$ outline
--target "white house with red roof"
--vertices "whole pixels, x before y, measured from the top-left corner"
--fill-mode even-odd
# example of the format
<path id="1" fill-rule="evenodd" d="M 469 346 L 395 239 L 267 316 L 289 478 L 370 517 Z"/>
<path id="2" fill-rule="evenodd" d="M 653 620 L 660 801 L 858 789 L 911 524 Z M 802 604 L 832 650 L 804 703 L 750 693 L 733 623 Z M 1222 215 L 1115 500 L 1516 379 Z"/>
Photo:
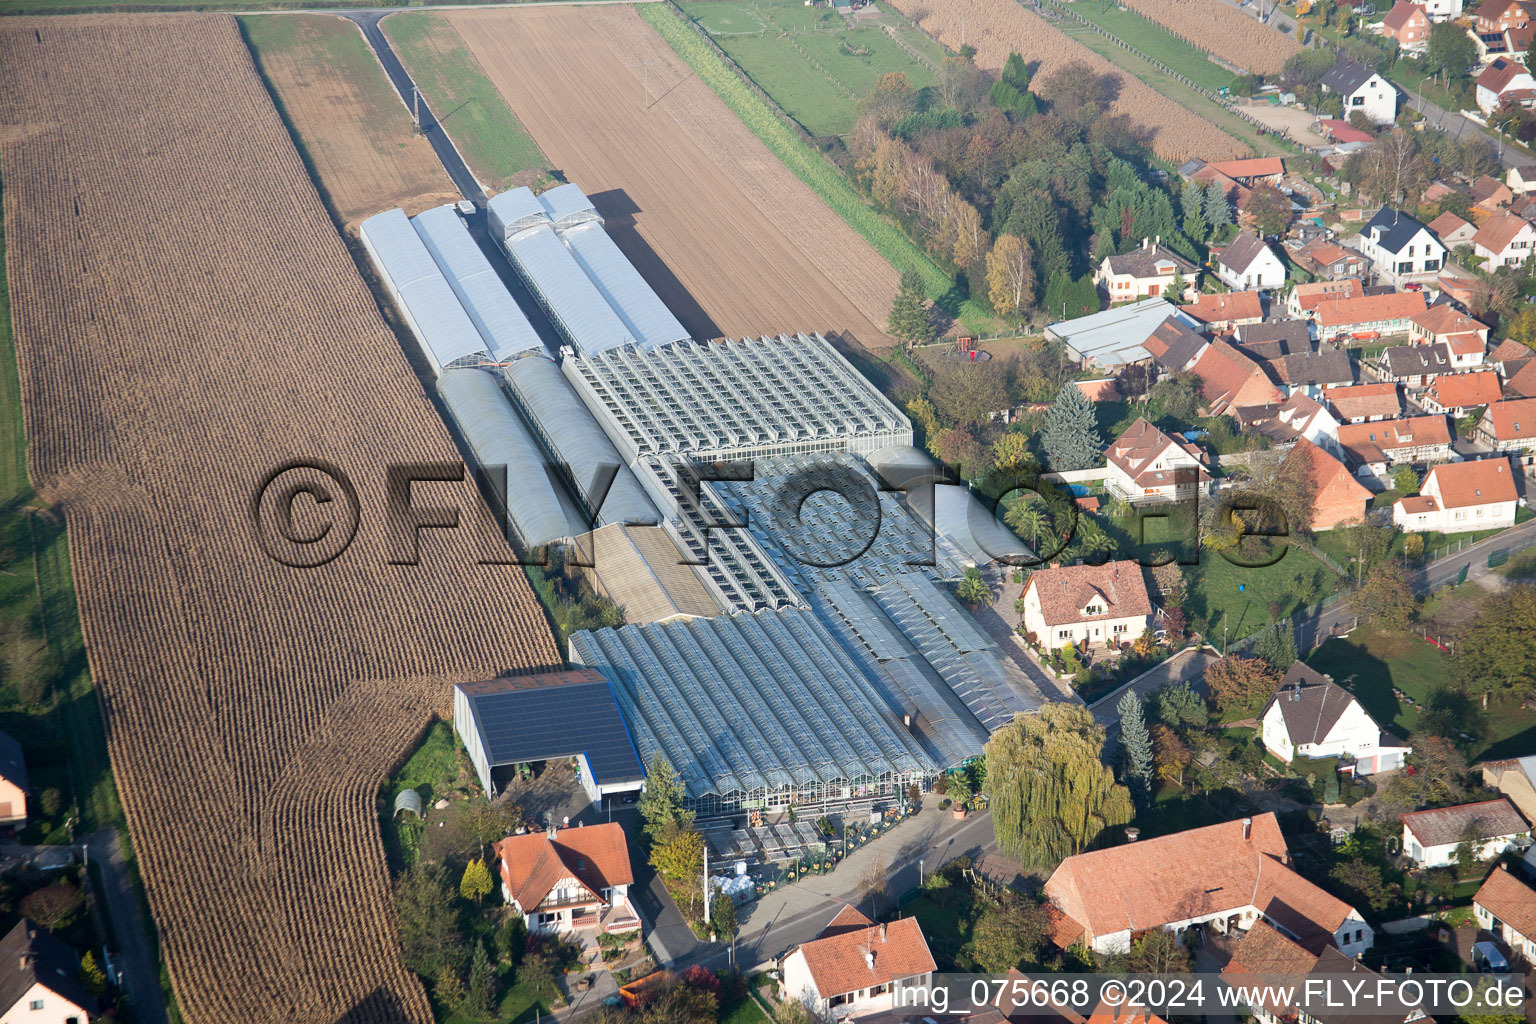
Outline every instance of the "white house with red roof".
<path id="1" fill-rule="evenodd" d="M 1212 478 L 1206 467 L 1206 454 L 1193 443 L 1168 435 L 1143 418 L 1139 418 L 1106 449 L 1106 489 L 1117 498 L 1127 502 L 1184 501 L 1209 490 Z"/>
<path id="2" fill-rule="evenodd" d="M 817 938 L 796 947 L 781 959 L 784 997 L 804 1003 L 818 1019 L 850 1019 L 914 1004 L 901 998 L 903 990 L 927 988 L 937 967 L 917 920 L 909 917 L 877 924 L 849 904 L 844 906 Z"/>
<path id="3" fill-rule="evenodd" d="M 1344 756 L 1353 760 L 1353 773 L 1362 776 L 1401 768 L 1412 747 L 1383 731 L 1355 697 L 1331 679 L 1296 660 L 1261 714 L 1260 738 L 1264 748 L 1288 765 L 1297 758 L 1314 759 Z"/>
<path id="4" fill-rule="evenodd" d="M 1536 462 L 1532 454 L 1536 449 L 1536 398 L 1524 398 L 1495 402 L 1488 406 L 1478 424 L 1477 437 L 1496 451 L 1519 456 L 1522 464 L 1529 466 Z"/>
<path id="5" fill-rule="evenodd" d="M 1536 961 L 1536 890 L 1502 865 L 1491 873 L 1475 895 L 1473 901 L 1474 917 L 1479 926 L 1487 930 L 1528 962 Z"/>
<path id="6" fill-rule="evenodd" d="M 1403 823 L 1402 851 L 1421 868 L 1447 867 L 1455 862 L 1455 851 L 1463 842 L 1470 842 L 1475 859 L 1486 861 L 1500 856 L 1530 830 L 1526 821 L 1506 798 L 1501 797 L 1490 800 L 1407 813 L 1400 816 Z"/>
<path id="7" fill-rule="evenodd" d="M 1527 105 L 1536 97 L 1536 80 L 1520 61 L 1498 56 L 1476 78 L 1476 100 L 1479 107 L 1485 114 L 1493 112 L 1506 102 L 1516 102 Z"/>
<path id="8" fill-rule="evenodd" d="M 1472 368 L 1482 365 L 1485 360 L 1489 331 L 1489 326 L 1448 304 L 1442 303 L 1433 306 L 1412 318 L 1409 330 L 1410 341 L 1415 344 L 1445 344 L 1450 353 L 1452 366 L 1456 368 Z"/>
<path id="9" fill-rule="evenodd" d="M 1486 270 L 1493 271 L 1505 266 L 1516 267 L 1523 265 L 1529 258 L 1536 243 L 1536 227 L 1523 218 L 1502 210 L 1488 219 L 1477 231 L 1473 240 L 1474 252 Z"/>
<path id="10" fill-rule="evenodd" d="M 1491 370 L 1480 370 L 1467 373 L 1438 375 L 1432 381 L 1419 400 L 1425 411 L 1434 414 L 1442 413 L 1460 417 L 1475 409 L 1479 409 L 1499 400 L 1502 395 L 1502 383 L 1497 373 Z"/>
<path id="11" fill-rule="evenodd" d="M 1126 560 L 1094 565 L 1057 566 L 1032 572 L 1023 593 L 1025 629 L 1048 651 L 1079 644 L 1095 647 L 1135 640 L 1151 624 L 1154 610 L 1140 565 L 1136 561 Z"/>
<path id="12" fill-rule="evenodd" d="M 1506 456 L 1480 460 L 1444 463 L 1433 467 L 1425 477 L 1418 496 L 1400 499 L 1394 506 L 1393 521 L 1403 531 L 1453 533 L 1507 528 L 1514 525 L 1519 496 L 1514 477 L 1515 470 Z"/>
<path id="13" fill-rule="evenodd" d="M 625 834 L 617 822 L 533 832 L 504 838 L 492 846 L 499 865 L 502 895 L 525 919 L 531 932 L 568 932 L 592 928 L 612 933 L 635 931 L 642 925 L 628 901 L 628 889 L 633 881 Z"/>
<path id="14" fill-rule="evenodd" d="M 1080 944 L 1100 953 L 1128 952 L 1134 937 L 1159 929 L 1181 934 L 1192 928 L 1233 936 L 1263 920 L 1313 953 L 1334 946 L 1350 957 L 1365 952 L 1374 942 L 1373 930 L 1356 909 L 1316 885 L 1291 868 L 1288 848 L 1273 812 L 1066 857 L 1046 882 L 1043 892 L 1060 915 L 1052 938 L 1063 948 Z"/>

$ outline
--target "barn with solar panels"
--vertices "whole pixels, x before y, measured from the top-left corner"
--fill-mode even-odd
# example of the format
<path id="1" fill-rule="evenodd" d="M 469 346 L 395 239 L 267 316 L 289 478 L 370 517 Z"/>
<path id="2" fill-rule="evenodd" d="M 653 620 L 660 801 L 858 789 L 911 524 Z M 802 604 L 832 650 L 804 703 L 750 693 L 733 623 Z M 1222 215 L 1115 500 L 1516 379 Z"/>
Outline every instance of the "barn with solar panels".
<path id="1" fill-rule="evenodd" d="M 592 669 L 580 669 L 457 684 L 454 693 L 454 726 L 488 795 L 499 793 L 523 766 L 551 760 L 575 759 L 580 783 L 592 802 L 614 794 L 640 791 L 645 777 L 636 746 L 607 679 Z"/>

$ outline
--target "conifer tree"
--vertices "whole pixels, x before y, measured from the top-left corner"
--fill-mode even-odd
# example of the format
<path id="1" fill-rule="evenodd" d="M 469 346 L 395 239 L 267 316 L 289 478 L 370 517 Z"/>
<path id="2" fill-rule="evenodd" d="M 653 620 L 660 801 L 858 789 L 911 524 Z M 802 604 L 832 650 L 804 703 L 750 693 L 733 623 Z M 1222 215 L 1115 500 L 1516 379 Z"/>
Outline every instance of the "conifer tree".
<path id="1" fill-rule="evenodd" d="M 1123 758 L 1123 777 L 1134 798 L 1143 802 L 1149 797 L 1153 772 L 1152 760 L 1153 754 L 1151 738 L 1144 719 L 1142 702 L 1134 690 L 1128 689 L 1117 704 L 1117 710 L 1120 716 L 1120 736 Z"/>
<path id="2" fill-rule="evenodd" d="M 1068 381 L 1059 391 L 1055 402 L 1047 414 L 1042 443 L 1048 461 L 1047 470 L 1057 472 L 1087 469 L 1098 463 L 1103 446 L 1097 428 L 1094 410 L 1075 381 Z"/>
<path id="3" fill-rule="evenodd" d="M 908 267 L 902 274 L 898 291 L 893 300 L 888 320 L 887 329 L 891 335 L 907 343 L 909 348 L 918 343 L 933 338 L 933 327 L 921 277 L 915 267 Z"/>

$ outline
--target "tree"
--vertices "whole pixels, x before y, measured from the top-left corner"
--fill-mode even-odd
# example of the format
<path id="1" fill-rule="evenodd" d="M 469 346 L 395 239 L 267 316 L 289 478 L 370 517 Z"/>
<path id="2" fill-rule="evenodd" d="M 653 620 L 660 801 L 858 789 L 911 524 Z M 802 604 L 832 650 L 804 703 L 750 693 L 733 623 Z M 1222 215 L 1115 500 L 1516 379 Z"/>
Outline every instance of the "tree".
<path id="1" fill-rule="evenodd" d="M 689 825 L 675 825 L 660 835 L 653 845 L 650 858 L 651 866 L 662 875 L 669 891 L 689 920 L 696 920 L 702 908 L 703 893 L 704 840 L 701 834 Z"/>
<path id="2" fill-rule="evenodd" d="M 722 890 L 716 892 L 710 904 L 710 924 L 714 931 L 722 942 L 729 942 L 737 935 L 738 924 L 735 904 L 729 895 Z"/>
<path id="3" fill-rule="evenodd" d="M 528 934 L 526 922 L 521 914 L 512 912 L 497 930 L 495 934 L 495 943 L 499 959 L 504 963 L 515 966 L 521 959 L 526 949 Z"/>
<path id="4" fill-rule="evenodd" d="M 1005 370 L 990 363 L 964 361 L 951 364 L 936 374 L 930 393 L 930 397 L 938 413 L 962 427 L 970 427 L 987 423 L 991 414 L 1009 407 Z"/>
<path id="5" fill-rule="evenodd" d="M 1463 28 L 1451 22 L 1445 22 L 1432 26 L 1425 54 L 1425 67 L 1432 73 L 1439 73 L 1445 82 L 1464 77 L 1477 61 L 1476 44 Z"/>
<path id="6" fill-rule="evenodd" d="M 1404 463 L 1393 474 L 1393 488 L 1404 496 L 1410 496 L 1418 493 L 1420 486 L 1420 477 L 1410 464 Z"/>
<path id="7" fill-rule="evenodd" d="M 990 603 L 993 596 L 990 587 L 983 577 L 979 569 L 972 567 L 967 567 L 957 589 L 957 596 L 966 604 L 974 609 L 985 603 Z"/>
<path id="8" fill-rule="evenodd" d="M 1184 781 L 1184 775 L 1193 757 L 1192 753 L 1174 730 L 1165 725 L 1158 723 L 1152 727 L 1151 734 L 1153 750 L 1153 761 L 1157 777 L 1161 780 L 1182 788 Z"/>
<path id="9" fill-rule="evenodd" d="M 1363 580 L 1367 574 L 1390 555 L 1392 545 L 1397 535 L 1396 528 L 1389 526 L 1375 525 L 1364 519 L 1357 519 L 1337 528 L 1346 550 L 1355 558 L 1357 581 Z"/>
<path id="10" fill-rule="evenodd" d="M 517 974 L 517 982 L 525 989 L 542 996 L 557 992 L 557 986 L 555 965 L 550 956 L 542 949 L 528 951 Z"/>
<path id="11" fill-rule="evenodd" d="M 1219 183 L 1212 181 L 1206 187 L 1202 210 L 1205 222 L 1213 229 L 1220 228 L 1233 223 L 1233 212 L 1227 192 Z"/>
<path id="12" fill-rule="evenodd" d="M 445 969 L 456 976 L 462 968 L 467 951 L 449 883 L 441 867 L 417 861 L 397 880 L 394 892 L 396 910 L 399 918 L 403 963 L 425 978 L 438 978 Z"/>
<path id="13" fill-rule="evenodd" d="M 1485 708 L 1489 691 L 1529 691 L 1536 676 L 1536 585 L 1516 583 L 1485 599 L 1477 616 L 1466 630 L 1455 650 L 1455 664 L 1458 675 L 1471 691 L 1483 693 Z"/>
<path id="14" fill-rule="evenodd" d="M 887 328 L 891 335 L 907 343 L 909 349 L 916 344 L 933 338 L 934 329 L 921 276 L 915 267 L 908 266 L 901 275 L 898 291 L 894 297 L 888 319 Z"/>
<path id="15" fill-rule="evenodd" d="M 1466 759 L 1448 738 L 1437 736 L 1416 734 L 1413 739 L 1413 750 L 1407 761 L 1414 769 L 1414 773 L 1398 772 L 1394 776 L 1391 783 L 1394 794 L 1414 806 L 1453 803 L 1462 799 L 1467 793 L 1466 781 L 1469 769 Z"/>
<path id="16" fill-rule="evenodd" d="M 862 871 L 857 884 L 858 902 L 868 901 L 871 917 L 878 917 L 883 907 L 888 887 L 887 867 L 883 856 L 876 856 Z"/>
<path id="17" fill-rule="evenodd" d="M 476 941 L 472 953 L 465 1004 L 472 1012 L 482 1015 L 488 1015 L 495 1011 L 498 977 L 482 942 Z"/>
<path id="18" fill-rule="evenodd" d="M 931 454 L 946 466 L 955 467 L 962 475 L 971 476 L 981 471 L 985 464 L 985 450 L 969 430 L 963 427 L 954 427 L 941 430 L 929 438 L 928 447 Z"/>
<path id="19" fill-rule="evenodd" d="M 467 864 L 460 882 L 460 894 L 466 899 L 474 900 L 478 907 L 485 896 L 490 893 L 493 887 L 491 875 L 483 859 L 475 858 Z"/>
<path id="20" fill-rule="evenodd" d="M 88 992 L 92 995 L 99 998 L 105 995 L 107 988 L 107 979 L 92 951 L 88 950 L 82 956 L 79 975 L 82 983 Z"/>
<path id="21" fill-rule="evenodd" d="M 1151 739 L 1144 720 L 1142 702 L 1133 689 L 1127 689 L 1117 704 L 1117 710 L 1120 720 L 1120 738 L 1123 755 L 1123 777 L 1134 798 L 1139 801 L 1145 801 L 1151 793 L 1153 751 Z"/>
<path id="22" fill-rule="evenodd" d="M 1199 379 L 1192 374 L 1182 373 L 1163 379 L 1153 385 L 1148 394 L 1148 406 L 1168 417 L 1186 423 L 1195 418 L 1202 400 Z"/>
<path id="23" fill-rule="evenodd" d="M 1097 428 L 1094 409 L 1075 382 L 1067 382 L 1060 390 L 1048 414 L 1041 440 L 1048 462 L 1048 469 L 1058 472 L 1091 468 L 1098 462 L 1103 446 Z"/>
<path id="24" fill-rule="evenodd" d="M 1388 630 L 1403 630 L 1409 625 L 1417 611 L 1417 600 L 1411 589 L 1407 572 L 1398 565 L 1377 566 L 1354 596 L 1354 604 L 1361 615 L 1372 619 L 1380 626 Z"/>
<path id="25" fill-rule="evenodd" d="M 462 852 L 474 852 L 483 858 L 486 853 L 486 847 L 500 839 L 515 832 L 523 822 L 522 810 L 519 805 L 505 801 L 474 800 L 461 812 L 455 825 L 459 840 L 458 847 Z"/>
<path id="26" fill-rule="evenodd" d="M 1048 509 L 1043 502 L 1021 498 L 1010 505 L 1004 515 L 1004 522 L 1019 535 L 1028 538 L 1032 546 L 1037 546 L 1042 532 L 1051 526 L 1051 517 Z"/>
<path id="27" fill-rule="evenodd" d="M 999 902 L 989 904 L 976 919 L 972 928 L 971 941 L 972 957 L 983 972 L 990 974 L 1003 974 L 1036 960 L 1050 933 L 1050 917 L 1045 907 L 1025 898 L 1009 895 Z"/>
<path id="28" fill-rule="evenodd" d="M 1205 729 L 1209 721 L 1209 711 L 1206 700 L 1186 681 L 1178 685 L 1161 687 L 1150 695 L 1148 706 L 1152 717 L 1162 724 L 1177 730 L 1189 728 Z"/>
<path id="29" fill-rule="evenodd" d="M 1291 200 L 1272 184 L 1260 183 L 1253 187 L 1242 203 L 1242 209 L 1251 220 L 1256 231 L 1262 236 L 1273 236 L 1283 233 L 1292 220 Z"/>
<path id="30" fill-rule="evenodd" d="M 1005 853 L 1032 870 L 1049 870 L 1067 856 L 1080 852 L 1107 829 L 1128 823 L 1134 813 L 1128 789 L 1115 781 L 1113 773 L 1104 763 L 1105 733 L 1085 707 L 1051 702 L 1034 715 L 1021 716 L 992 735 L 985 747 L 988 769 L 985 785 L 998 842 Z"/>
<path id="31" fill-rule="evenodd" d="M 1261 660 L 1278 676 L 1284 674 L 1297 659 L 1298 655 L 1292 623 L 1288 619 L 1282 622 L 1275 622 L 1261 629 L 1255 640 L 1253 647 L 1253 654 Z"/>
<path id="32" fill-rule="evenodd" d="M 683 808 L 684 789 L 674 769 L 663 755 L 655 754 L 648 766 L 646 784 L 638 802 L 638 807 L 645 835 L 653 843 L 664 833 L 676 827 L 686 827 L 692 824 L 694 813 Z"/>
<path id="33" fill-rule="evenodd" d="M 1330 871 L 1330 878 L 1350 895 L 1352 903 L 1358 906 L 1366 906 L 1378 913 L 1390 906 L 1397 896 L 1395 885 L 1389 886 L 1384 880 L 1380 867 L 1360 858 L 1351 858 L 1336 863 Z"/>
<path id="34" fill-rule="evenodd" d="M 1205 679 L 1213 701 L 1225 716 L 1245 712 L 1255 713 L 1276 691 L 1281 677 L 1265 662 L 1257 658 L 1247 658 L 1233 655 L 1222 658 L 1206 670 Z"/>
<path id="35" fill-rule="evenodd" d="M 1159 928 L 1148 932 L 1133 945 L 1131 954 L 1126 965 L 1128 970 L 1134 973 L 1157 974 L 1190 973 L 1193 965 L 1191 954 L 1174 932 Z"/>
<path id="36" fill-rule="evenodd" d="M 443 965 L 437 973 L 432 987 L 437 1000 L 455 1013 L 465 1005 L 466 993 L 462 979 L 452 967 Z"/>
<path id="37" fill-rule="evenodd" d="M 797 999 L 787 999 L 777 1005 L 774 1012 L 774 1024 L 820 1024 L 820 1020 L 809 1008 L 804 1002 Z"/>
<path id="38" fill-rule="evenodd" d="M 986 274 L 989 300 L 995 312 L 1002 317 L 1019 317 L 1035 302 L 1035 277 L 1032 252 L 1027 242 L 1015 235 L 1003 234 L 998 237 L 986 259 Z"/>
<path id="39" fill-rule="evenodd" d="M 1018 472 L 1033 463 L 1033 456 L 1029 449 L 1029 439 L 1026 434 L 1016 431 L 1009 431 L 994 441 L 992 450 L 994 467 L 1003 472 Z"/>

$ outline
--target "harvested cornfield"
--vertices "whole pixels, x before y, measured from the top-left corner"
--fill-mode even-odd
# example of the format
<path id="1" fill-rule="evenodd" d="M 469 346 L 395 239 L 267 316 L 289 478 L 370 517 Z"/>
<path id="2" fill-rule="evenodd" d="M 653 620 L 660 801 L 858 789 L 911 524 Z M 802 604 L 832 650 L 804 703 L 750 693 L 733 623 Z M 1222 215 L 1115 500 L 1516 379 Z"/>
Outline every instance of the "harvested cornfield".
<path id="1" fill-rule="evenodd" d="M 1132 124 L 1150 133 L 1150 146 L 1157 155 L 1173 162 L 1195 157 L 1211 160 L 1250 155 L 1250 147 L 1123 71 L 1083 45 L 1055 29 L 1048 21 L 1024 8 L 1017 0 L 893 0 L 895 6 L 931 35 L 955 50 L 962 46 L 962 22 L 965 42 L 976 48 L 976 64 L 990 70 L 1000 70 L 1010 52 L 1019 52 L 1038 76 L 1075 62 L 1085 64 L 1096 73 L 1112 76 L 1118 84 L 1118 93 L 1111 112 L 1126 115 Z"/>
<path id="2" fill-rule="evenodd" d="M 243 24 L 261 69 L 298 136 L 322 185 L 343 224 L 351 225 L 379 211 L 398 206 L 410 214 L 461 198 L 425 137 L 416 133 L 411 117 L 356 25 L 336 16 L 308 14 L 277 14 L 246 17 Z"/>
<path id="3" fill-rule="evenodd" d="M 1123 0 L 1127 6 L 1199 48 L 1252 73 L 1267 75 L 1279 73 L 1286 59 L 1302 50 L 1294 38 L 1264 24 L 1223 0 Z"/>
<path id="4" fill-rule="evenodd" d="M 520 568 L 479 564 L 495 532 L 487 524 L 426 540 L 419 565 L 389 565 L 395 550 L 385 526 L 387 466 L 458 456 L 323 207 L 229 16 L 0 19 L 0 157 L 15 329 L 33 485 L 65 511 L 90 666 L 106 715 L 111 759 L 172 980 L 188 1024 L 431 1024 L 426 992 L 400 962 L 377 810 L 379 786 L 435 713 L 449 710 L 448 682 L 558 663 L 559 655 Z M 360 524 L 350 548 L 317 569 L 284 568 L 263 552 L 274 536 L 252 524 L 263 477 L 295 459 L 324 459 L 355 484 Z M 336 498 L 328 505 L 293 495 L 294 533 L 314 537 L 326 512 L 348 507 L 342 489 L 311 471 L 303 476 Z M 432 504 L 473 502 L 470 482 L 432 486 Z"/>

